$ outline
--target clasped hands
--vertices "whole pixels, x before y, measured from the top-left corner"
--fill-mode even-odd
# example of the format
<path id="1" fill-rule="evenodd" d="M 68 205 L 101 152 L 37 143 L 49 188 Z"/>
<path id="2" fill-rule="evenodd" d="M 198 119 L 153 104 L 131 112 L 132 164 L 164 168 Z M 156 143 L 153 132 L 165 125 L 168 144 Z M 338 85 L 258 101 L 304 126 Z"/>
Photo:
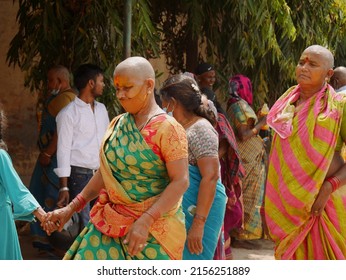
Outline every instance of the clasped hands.
<path id="1" fill-rule="evenodd" d="M 152 221 L 150 221 L 151 217 L 148 215 L 143 215 L 133 223 L 128 232 L 123 242 L 128 248 L 128 252 L 131 256 L 135 256 L 144 249 L 147 244 L 147 240 L 149 235 L 149 229 Z M 72 216 L 75 211 L 68 205 L 66 206 L 47 213 L 41 223 L 42 228 L 46 231 L 49 236 L 52 233 L 57 230 L 62 231 L 65 224 Z"/>
<path id="2" fill-rule="evenodd" d="M 65 206 L 67 207 L 60 208 L 50 212 L 47 212 L 44 218 L 41 222 L 41 227 L 45 230 L 48 235 L 51 235 L 54 231 L 58 230 L 60 232 L 62 231 L 65 224 L 72 216 L 73 215 L 73 211 L 69 206 Z"/>

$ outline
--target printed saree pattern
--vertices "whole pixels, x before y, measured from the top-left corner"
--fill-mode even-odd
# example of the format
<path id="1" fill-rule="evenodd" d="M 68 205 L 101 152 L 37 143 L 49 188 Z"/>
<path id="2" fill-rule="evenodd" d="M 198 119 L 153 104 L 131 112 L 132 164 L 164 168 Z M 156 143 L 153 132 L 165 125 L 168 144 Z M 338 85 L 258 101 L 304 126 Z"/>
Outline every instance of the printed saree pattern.
<path id="1" fill-rule="evenodd" d="M 244 216 L 243 229 L 235 230 L 232 232 L 232 236 L 242 240 L 248 240 L 259 239 L 263 237 L 263 232 L 262 221 L 260 211 L 263 202 L 266 177 L 265 154 L 265 150 L 263 141 L 260 136 L 255 136 L 243 141 L 237 140 L 238 150 L 242 165 L 245 170 L 245 175 L 242 179 L 242 186 L 243 208 Z M 248 125 L 249 120 L 253 119 L 256 124 L 257 120 L 257 117 L 254 111 L 244 100 L 240 99 L 235 103 L 231 104 L 227 112 L 235 133 L 237 135 L 237 129 L 241 126 Z"/>
<path id="2" fill-rule="evenodd" d="M 89 223 L 88 228 L 81 233 L 85 238 L 80 240 L 80 244 L 87 242 L 87 247 L 92 248 L 91 242 L 85 241 L 94 238 L 101 240 L 110 238 L 112 246 L 117 253 L 107 254 L 107 258 L 114 259 L 132 258 L 127 254 L 127 246 L 123 242 L 124 237 L 132 224 L 140 215 L 153 205 L 169 182 L 167 171 L 163 161 L 153 151 L 144 140 L 140 132 L 136 127 L 132 115 L 124 114 L 113 120 L 107 133 L 100 153 L 101 161 L 100 169 L 105 185 L 105 190 L 101 192 L 98 200 L 90 212 L 91 223 Z M 137 259 L 181 259 L 186 237 L 184 222 L 185 218 L 181 208 L 181 201 L 154 223 L 150 229 L 150 235 L 145 248 L 141 253 L 133 258 Z M 84 258 L 80 253 L 76 258 Z M 92 257 L 96 257 L 97 251 Z"/>
<path id="3" fill-rule="evenodd" d="M 331 87 L 325 88 L 306 101 L 301 110 L 294 115 L 293 119 L 281 124 L 273 124 L 273 120 L 279 120 L 278 116 L 282 113 L 283 108 L 287 108 L 287 103 L 293 104 L 299 97 L 300 90 L 298 86 L 289 89 L 277 102 L 272 108 L 267 120 L 274 130 L 284 129 L 281 134 L 288 137 L 282 138 L 276 133 L 273 138 L 266 190 L 265 205 L 266 220 L 271 238 L 276 242 L 275 255 L 276 259 L 346 259 L 346 190 L 345 186 L 340 187 L 336 192 L 332 193 L 321 216 L 317 217 L 311 215 L 310 210 L 328 171 L 334 153 L 336 142 L 340 129 L 344 103 L 341 96 L 335 93 Z M 286 126 L 291 123 L 291 128 Z"/>

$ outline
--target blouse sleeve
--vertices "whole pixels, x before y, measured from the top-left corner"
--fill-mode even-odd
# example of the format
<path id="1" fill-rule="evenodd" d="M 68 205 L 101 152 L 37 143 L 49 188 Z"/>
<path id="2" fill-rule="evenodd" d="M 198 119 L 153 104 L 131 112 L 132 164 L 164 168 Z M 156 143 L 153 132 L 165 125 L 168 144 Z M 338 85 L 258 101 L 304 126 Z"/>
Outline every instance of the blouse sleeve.
<path id="1" fill-rule="evenodd" d="M 1 182 L 10 199 L 13 206 L 14 218 L 18 220 L 31 221 L 34 219 L 34 215 L 32 213 L 40 206 L 34 197 L 23 183 L 14 168 L 10 157 L 5 150 L 0 149 L 0 176 Z"/>
<path id="2" fill-rule="evenodd" d="M 162 161 L 167 162 L 173 161 L 185 158 L 188 159 L 188 147 L 186 133 L 182 126 L 172 117 L 171 117 L 166 114 L 160 114 L 151 120 L 141 131 L 141 133 L 147 143 L 153 151 L 153 152 L 159 156 Z"/>
<path id="3" fill-rule="evenodd" d="M 167 118 L 162 125 L 158 133 L 160 139 L 161 153 L 163 158 L 165 162 L 168 162 L 185 158 L 188 158 L 188 144 L 185 130 L 178 122 L 173 119 Z"/>
<path id="4" fill-rule="evenodd" d="M 188 132 L 188 137 L 189 149 L 192 154 L 192 158 L 198 160 L 204 157 L 218 157 L 218 147 L 219 145 L 218 134 L 208 121 L 198 121 Z"/>

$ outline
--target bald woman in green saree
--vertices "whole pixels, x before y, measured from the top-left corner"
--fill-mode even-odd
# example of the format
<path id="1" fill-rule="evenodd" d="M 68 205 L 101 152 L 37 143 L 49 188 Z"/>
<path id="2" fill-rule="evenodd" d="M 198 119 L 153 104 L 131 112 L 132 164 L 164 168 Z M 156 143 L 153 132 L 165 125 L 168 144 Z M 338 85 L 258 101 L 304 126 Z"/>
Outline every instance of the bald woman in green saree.
<path id="1" fill-rule="evenodd" d="M 120 63 L 116 68 L 114 74 L 114 83 L 118 100 L 127 113 L 118 116 L 112 121 L 104 138 L 100 154 L 101 166 L 84 190 L 66 207 L 55 211 L 49 214 L 49 219 L 62 227 L 75 211 L 82 209 L 84 204 L 99 195 L 98 200 L 93 207 L 90 213 L 90 222 L 77 238 L 66 254 L 64 259 L 181 259 L 186 237 L 184 218 L 181 206 L 182 196 L 188 185 L 188 156 L 186 135 L 182 126 L 169 116 L 156 104 L 154 96 L 155 74 L 153 68 L 147 60 L 141 57 L 131 57 Z"/>

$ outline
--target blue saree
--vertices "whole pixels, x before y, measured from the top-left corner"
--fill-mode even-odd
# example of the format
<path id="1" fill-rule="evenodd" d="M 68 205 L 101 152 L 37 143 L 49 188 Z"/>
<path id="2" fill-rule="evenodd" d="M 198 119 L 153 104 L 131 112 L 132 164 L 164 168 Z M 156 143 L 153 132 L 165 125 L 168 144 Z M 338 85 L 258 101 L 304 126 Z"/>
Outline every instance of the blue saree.
<path id="1" fill-rule="evenodd" d="M 224 218 L 227 198 L 224 185 L 218 179 L 214 200 L 205 224 L 202 242 L 203 246 L 203 251 L 201 255 L 191 254 L 187 247 L 187 242 L 185 245 L 183 256 L 183 260 L 213 260 L 214 255 Z M 185 221 L 186 231 L 188 232 L 192 224 L 195 212 L 200 182 L 202 177 L 197 166 L 189 165 L 189 175 L 190 185 L 183 197 L 183 209 L 185 216 Z"/>

